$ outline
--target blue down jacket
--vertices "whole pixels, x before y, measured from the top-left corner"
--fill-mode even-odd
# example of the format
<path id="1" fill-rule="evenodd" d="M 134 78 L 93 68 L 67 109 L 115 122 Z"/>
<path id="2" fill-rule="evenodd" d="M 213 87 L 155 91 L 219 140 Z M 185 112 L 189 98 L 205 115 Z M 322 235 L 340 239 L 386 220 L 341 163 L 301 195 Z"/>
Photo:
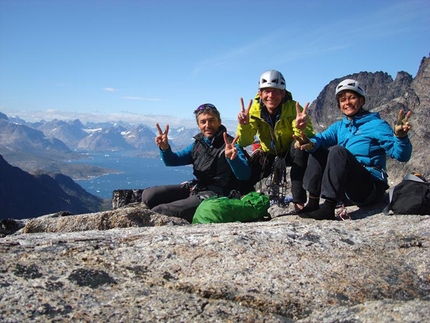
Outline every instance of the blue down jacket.
<path id="1" fill-rule="evenodd" d="M 315 143 L 315 147 L 311 152 L 315 151 L 318 147 L 328 148 L 335 145 L 339 145 L 344 147 L 350 151 L 362 165 L 368 169 L 375 178 L 387 182 L 386 167 L 386 155 L 401 162 L 406 162 L 410 159 L 412 151 L 412 146 L 408 136 L 401 138 L 396 137 L 392 129 L 388 123 L 380 118 L 380 114 L 364 110 L 364 112 L 351 118 L 344 116 L 342 120 L 335 122 L 324 131 L 315 135 L 311 140 Z"/>

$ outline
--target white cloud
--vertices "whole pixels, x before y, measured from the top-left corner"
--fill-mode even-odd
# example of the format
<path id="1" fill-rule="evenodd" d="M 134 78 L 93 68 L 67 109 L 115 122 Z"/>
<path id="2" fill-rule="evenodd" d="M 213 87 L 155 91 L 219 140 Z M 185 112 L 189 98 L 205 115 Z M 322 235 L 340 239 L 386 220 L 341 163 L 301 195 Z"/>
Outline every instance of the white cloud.
<path id="1" fill-rule="evenodd" d="M 116 92 L 119 90 L 112 88 L 109 87 L 102 89 L 107 92 Z"/>

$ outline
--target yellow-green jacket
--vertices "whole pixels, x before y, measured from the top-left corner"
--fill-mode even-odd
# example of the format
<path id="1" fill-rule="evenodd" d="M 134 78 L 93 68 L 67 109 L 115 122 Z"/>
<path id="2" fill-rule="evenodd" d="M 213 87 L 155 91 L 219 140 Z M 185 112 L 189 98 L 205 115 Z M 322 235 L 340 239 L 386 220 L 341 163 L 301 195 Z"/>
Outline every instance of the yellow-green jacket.
<path id="1" fill-rule="evenodd" d="M 295 126 L 296 112 L 296 101 L 292 100 L 287 100 L 282 103 L 282 108 L 281 113 L 273 129 L 269 123 L 262 118 L 260 100 L 258 93 L 249 111 L 250 121 L 247 125 L 238 124 L 237 133 L 240 136 L 237 142 L 238 146 L 245 147 L 251 145 L 255 139 L 255 135 L 258 135 L 262 149 L 265 152 L 276 155 L 283 154 L 288 151 L 292 142 L 294 141 L 293 134 L 300 135 L 300 130 Z M 310 118 L 308 116 L 307 127 L 303 130 L 306 136 L 310 137 L 314 136 L 312 125 Z M 300 107 L 302 111 L 304 109 Z"/>

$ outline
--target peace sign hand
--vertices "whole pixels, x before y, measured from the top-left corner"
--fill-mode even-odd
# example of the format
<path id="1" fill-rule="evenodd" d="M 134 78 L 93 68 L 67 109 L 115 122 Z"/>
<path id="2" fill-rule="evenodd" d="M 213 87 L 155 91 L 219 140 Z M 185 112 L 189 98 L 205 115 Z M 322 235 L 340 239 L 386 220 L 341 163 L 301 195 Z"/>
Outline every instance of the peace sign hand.
<path id="1" fill-rule="evenodd" d="M 413 127 L 409 124 L 408 120 L 412 113 L 411 111 L 408 111 L 404 117 L 404 111 L 400 110 L 398 115 L 398 119 L 394 127 L 394 133 L 396 137 L 401 138 L 406 137 L 409 130 Z"/>
<path id="2" fill-rule="evenodd" d="M 165 150 L 169 148 L 168 138 L 169 126 L 167 123 L 164 133 L 157 122 L 156 125 L 156 126 L 158 130 L 158 134 L 155 138 L 155 144 L 163 150 Z"/>
<path id="3" fill-rule="evenodd" d="M 302 129 L 306 128 L 307 124 L 307 111 L 309 104 L 309 102 L 308 101 L 303 109 L 303 111 L 300 111 L 300 106 L 299 102 L 296 102 L 296 116 L 295 123 L 296 121 L 296 126 L 298 129 Z"/>
<path id="4" fill-rule="evenodd" d="M 237 156 L 237 149 L 235 146 L 236 143 L 239 138 L 239 135 L 236 136 L 232 142 L 233 143 L 229 143 L 229 140 L 226 132 L 223 133 L 223 134 L 225 145 L 225 157 L 231 160 L 235 159 Z"/>
<path id="5" fill-rule="evenodd" d="M 252 98 L 250 101 L 247 109 L 246 110 L 244 106 L 244 102 L 243 98 L 240 98 L 241 108 L 241 110 L 238 115 L 238 123 L 244 125 L 249 124 L 249 112 L 252 105 Z"/>

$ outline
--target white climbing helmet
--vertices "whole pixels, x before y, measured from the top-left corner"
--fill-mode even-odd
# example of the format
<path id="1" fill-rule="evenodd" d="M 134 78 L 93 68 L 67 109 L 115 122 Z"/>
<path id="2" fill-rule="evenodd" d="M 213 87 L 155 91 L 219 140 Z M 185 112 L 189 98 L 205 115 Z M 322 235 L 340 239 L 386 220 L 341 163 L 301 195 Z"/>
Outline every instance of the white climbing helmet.
<path id="1" fill-rule="evenodd" d="M 339 92 L 346 90 L 350 90 L 355 92 L 359 94 L 364 97 L 366 97 L 366 94 L 364 90 L 358 81 L 351 79 L 345 79 L 336 86 L 335 96 L 336 95 L 337 96 Z"/>
<path id="2" fill-rule="evenodd" d="M 283 76 L 279 71 L 275 70 L 268 70 L 261 74 L 259 82 L 259 89 L 268 88 L 274 88 L 278 89 L 285 90 L 286 88 L 285 80 Z"/>

